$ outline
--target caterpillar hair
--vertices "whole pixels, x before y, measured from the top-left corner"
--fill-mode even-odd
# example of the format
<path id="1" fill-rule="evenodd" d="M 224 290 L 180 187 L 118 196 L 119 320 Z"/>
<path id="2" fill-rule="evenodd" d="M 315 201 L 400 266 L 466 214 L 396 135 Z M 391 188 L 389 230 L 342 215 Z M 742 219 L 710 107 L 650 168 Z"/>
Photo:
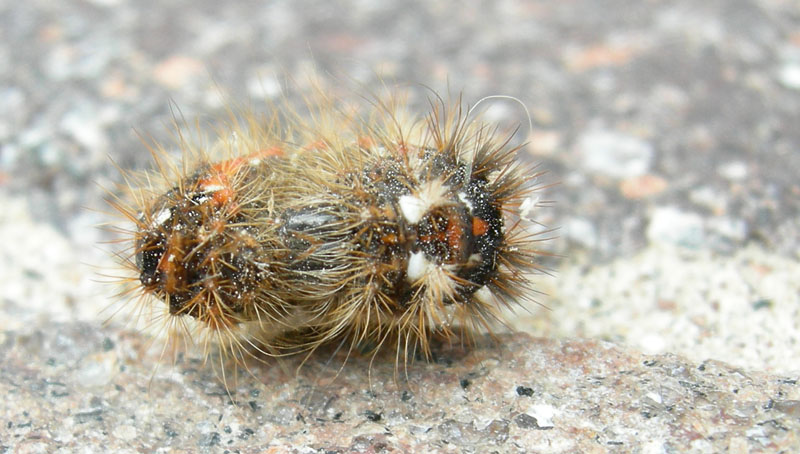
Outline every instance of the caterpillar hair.
<path id="1" fill-rule="evenodd" d="M 317 92 L 303 112 L 277 107 L 264 116 L 247 113 L 231 119 L 206 146 L 178 132 L 181 159 L 170 159 L 164 146 L 150 145 L 157 170 L 142 174 L 124 172 L 128 193 L 110 202 L 133 226 L 124 230 L 127 248 L 118 255 L 130 273 L 125 293 L 144 313 L 155 307 L 163 311 L 154 318 L 172 334 L 200 341 L 207 356 L 214 348 L 239 362 L 247 356 L 280 356 L 332 344 L 353 351 L 393 349 L 398 364 L 416 356 L 431 358 L 431 339 L 438 337 L 471 343 L 476 332 L 490 331 L 502 322 L 502 310 L 532 299 L 531 274 L 541 270 L 539 242 L 546 239 L 520 211 L 529 212 L 536 203 L 538 169 L 519 161 L 512 133 L 504 134 L 456 99 L 453 103 L 433 95 L 426 116 L 411 116 L 397 94 L 384 101 L 372 98 L 364 108 L 348 108 L 338 100 Z"/>

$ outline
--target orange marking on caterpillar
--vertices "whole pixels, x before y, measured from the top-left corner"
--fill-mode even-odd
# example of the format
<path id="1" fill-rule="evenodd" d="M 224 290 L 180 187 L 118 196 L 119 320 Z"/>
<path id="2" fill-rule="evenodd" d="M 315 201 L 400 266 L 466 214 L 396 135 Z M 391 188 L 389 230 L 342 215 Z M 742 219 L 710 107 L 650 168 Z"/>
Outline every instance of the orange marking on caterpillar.
<path id="1" fill-rule="evenodd" d="M 263 158 L 283 156 L 284 152 L 282 148 L 274 146 L 244 156 L 217 163 L 210 168 L 210 174 L 205 178 L 198 181 L 198 186 L 201 191 L 212 193 L 211 197 L 215 207 L 220 207 L 228 203 L 232 203 L 237 193 L 231 184 L 231 181 L 243 166 L 253 161 L 257 161 Z"/>
<path id="2" fill-rule="evenodd" d="M 327 142 L 323 140 L 318 140 L 311 143 L 304 148 L 306 150 L 325 150 L 329 149 L 329 146 Z"/>
<path id="3" fill-rule="evenodd" d="M 481 236 L 487 233 L 489 229 L 489 223 L 479 217 L 473 216 L 472 221 L 472 230 L 473 236 Z"/>
<path id="4" fill-rule="evenodd" d="M 386 234 L 381 237 L 381 241 L 383 244 L 392 245 L 396 244 L 400 241 L 397 235 L 393 233 L 390 234 Z"/>
<path id="5" fill-rule="evenodd" d="M 227 173 L 223 169 L 222 171 L 215 169 L 218 167 L 229 167 L 228 161 L 212 166 L 213 173 L 207 177 L 199 180 L 198 185 L 203 192 L 211 193 L 211 198 L 215 207 L 219 207 L 233 200 L 235 195 L 235 191 L 232 187 Z"/>
<path id="6" fill-rule="evenodd" d="M 163 254 L 158 263 L 157 268 L 165 277 L 165 281 L 164 286 L 167 293 L 175 292 L 179 287 L 185 270 L 179 264 L 182 257 L 181 244 L 182 238 L 178 233 L 170 238 L 168 246 L 165 253 Z"/>
<path id="7" fill-rule="evenodd" d="M 461 249 L 463 244 L 463 235 L 464 231 L 459 218 L 454 212 L 448 219 L 448 224 L 446 230 L 447 243 L 451 251 L 457 251 Z"/>
<path id="8" fill-rule="evenodd" d="M 357 145 L 362 148 L 368 150 L 372 149 L 375 145 L 375 141 L 372 138 L 364 136 L 361 136 L 357 138 Z"/>

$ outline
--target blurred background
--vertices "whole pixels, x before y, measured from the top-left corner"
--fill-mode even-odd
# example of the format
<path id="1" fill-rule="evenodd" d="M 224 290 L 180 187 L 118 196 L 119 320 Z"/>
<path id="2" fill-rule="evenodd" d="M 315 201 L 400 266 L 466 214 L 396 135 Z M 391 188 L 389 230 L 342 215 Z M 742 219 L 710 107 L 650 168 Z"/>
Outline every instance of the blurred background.
<path id="1" fill-rule="evenodd" d="M 797 368 L 791 361 L 800 356 L 800 97 L 800 4 L 795 0 L 757 0 L 469 1 L 235 1 L 74 0 L 13 2 L 0 0 L 0 289 L 0 330 L 32 330 L 54 322 L 103 321 L 100 311 L 114 299 L 102 275 L 116 273 L 104 241 L 113 239 L 96 225 L 115 221 L 103 199 L 121 178 L 113 162 L 125 169 L 148 169 L 152 162 L 140 136 L 169 144 L 175 110 L 190 122 L 224 117 L 229 100 L 256 107 L 283 96 L 303 96 L 303 80 L 316 77 L 326 89 L 348 96 L 348 87 L 368 92 L 389 84 L 463 94 L 467 104 L 493 94 L 517 97 L 530 111 L 533 129 L 517 103 L 491 101 L 492 120 L 521 128 L 525 156 L 550 172 L 539 183 L 559 183 L 541 194 L 554 205 L 537 213 L 541 223 L 559 230 L 545 247 L 562 258 L 545 262 L 552 275 L 537 277 L 541 304 L 515 318 L 515 327 L 540 336 L 600 338 L 632 346 L 648 353 L 675 352 L 699 361 L 713 357 L 748 368 L 783 372 Z"/>

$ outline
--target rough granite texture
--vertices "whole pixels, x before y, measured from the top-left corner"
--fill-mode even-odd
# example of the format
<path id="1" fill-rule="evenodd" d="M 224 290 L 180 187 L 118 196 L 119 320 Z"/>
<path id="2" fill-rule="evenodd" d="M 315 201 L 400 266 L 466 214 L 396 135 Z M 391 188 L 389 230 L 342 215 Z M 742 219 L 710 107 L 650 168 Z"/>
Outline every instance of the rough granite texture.
<path id="1" fill-rule="evenodd" d="M 277 364 L 250 364 L 251 374 L 230 378 L 227 392 L 210 367 L 191 357 L 178 359 L 173 367 L 153 368 L 157 357 L 142 347 L 142 336 L 75 322 L 26 334 L 4 333 L 0 390 L 5 398 L 3 444 L 18 452 L 161 452 L 228 451 L 246 453 L 269 452 L 605 452 L 789 452 L 800 443 L 800 385 L 797 381 L 736 368 L 711 360 L 696 365 L 670 354 L 649 356 L 599 341 L 534 339 L 524 334 L 502 336 L 497 345 L 466 351 L 460 348 L 437 347 L 433 363 L 416 363 L 398 373 L 389 354 L 370 364 L 368 358 L 351 358 L 336 376 L 344 355 L 317 354 L 295 375 L 301 357 Z"/>
<path id="2" fill-rule="evenodd" d="M 431 1 L 284 0 L 219 2 L 184 0 L 0 0 L 0 396 L 0 452 L 565 452 L 697 453 L 800 452 L 800 277 L 800 6 L 795 0 Z M 140 136 L 169 143 L 172 118 L 212 125 L 230 102 L 265 108 L 267 100 L 302 97 L 309 75 L 338 96 L 379 90 L 384 82 L 412 88 L 412 106 L 424 106 L 426 90 L 461 92 L 468 103 L 496 93 L 516 97 L 530 110 L 532 131 L 519 104 L 495 99 L 481 104 L 501 126 L 521 124 L 527 145 L 520 159 L 533 159 L 550 172 L 541 183 L 559 183 L 541 195 L 555 202 L 536 219 L 559 230 L 545 248 L 562 256 L 545 260 L 553 275 L 537 277 L 540 304 L 510 317 L 515 328 L 530 334 L 508 334 L 471 352 L 442 346 L 434 363 L 417 362 L 397 375 L 392 358 L 352 358 L 333 380 L 343 358 L 330 352 L 313 357 L 297 375 L 298 358 L 252 367 L 225 391 L 214 369 L 190 350 L 173 365 L 160 360 L 149 333 L 126 327 L 124 314 L 103 325 L 116 308 L 110 279 L 119 274 L 104 242 L 115 238 L 96 224 L 118 225 L 103 199 L 120 179 L 116 167 L 145 170 L 153 165 Z"/>

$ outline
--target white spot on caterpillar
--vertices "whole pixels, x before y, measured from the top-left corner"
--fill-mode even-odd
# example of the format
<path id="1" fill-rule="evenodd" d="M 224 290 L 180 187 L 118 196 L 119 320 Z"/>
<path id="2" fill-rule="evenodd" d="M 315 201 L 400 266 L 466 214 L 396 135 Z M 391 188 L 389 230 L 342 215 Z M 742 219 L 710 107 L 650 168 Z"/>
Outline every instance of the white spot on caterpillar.
<path id="1" fill-rule="evenodd" d="M 482 255 L 479 253 L 472 253 L 468 258 L 467 264 L 476 264 L 481 262 L 482 260 Z"/>
<path id="2" fill-rule="evenodd" d="M 477 301 L 485 305 L 494 304 L 494 296 L 490 290 L 486 286 L 482 286 L 473 293 L 473 295 Z"/>
<path id="3" fill-rule="evenodd" d="M 459 192 L 458 195 L 459 200 L 467 207 L 470 213 L 471 214 L 474 207 L 472 203 L 467 197 L 467 195 L 463 192 Z"/>
<path id="4" fill-rule="evenodd" d="M 161 226 L 162 225 L 171 218 L 172 213 L 170 209 L 164 207 L 155 217 L 153 223 L 153 227 Z"/>
<path id="5" fill-rule="evenodd" d="M 203 192 L 206 193 L 212 193 L 225 189 L 225 186 L 221 185 L 207 185 L 203 186 Z"/>
<path id="6" fill-rule="evenodd" d="M 446 196 L 450 189 L 445 185 L 441 179 L 435 179 L 430 181 L 423 183 L 415 195 L 404 195 L 400 197 L 398 201 L 402 212 L 407 221 L 413 224 L 417 224 L 430 209 L 447 201 Z"/>
<path id="7" fill-rule="evenodd" d="M 364 207 L 359 212 L 359 216 L 360 220 L 365 221 L 373 219 L 373 215 L 372 214 L 368 208 Z"/>
<path id="8" fill-rule="evenodd" d="M 409 256 L 406 274 L 406 280 L 412 284 L 422 278 L 427 273 L 430 263 L 425 256 L 424 252 L 421 251 L 417 252 L 412 252 Z"/>
<path id="9" fill-rule="evenodd" d="M 427 210 L 427 207 L 424 201 L 414 196 L 408 195 L 404 195 L 399 198 L 399 205 L 405 219 L 412 224 L 418 223 Z"/>
<path id="10" fill-rule="evenodd" d="M 193 201 L 194 204 L 196 205 L 200 205 L 206 202 L 210 198 L 207 196 L 202 196 Z"/>

